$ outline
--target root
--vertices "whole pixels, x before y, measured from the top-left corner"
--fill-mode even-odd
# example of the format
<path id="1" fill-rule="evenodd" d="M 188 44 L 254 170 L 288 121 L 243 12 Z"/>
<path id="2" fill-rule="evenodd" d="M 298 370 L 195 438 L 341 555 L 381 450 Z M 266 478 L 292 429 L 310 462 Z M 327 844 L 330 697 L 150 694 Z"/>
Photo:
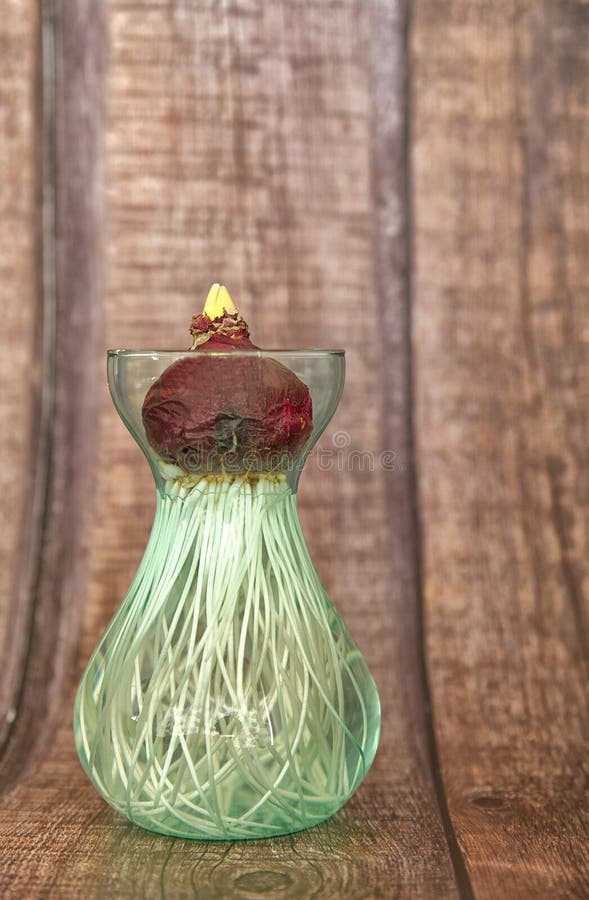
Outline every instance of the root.
<path id="1" fill-rule="evenodd" d="M 376 744 L 377 697 L 374 685 L 362 658 L 328 598 L 311 562 L 300 526 L 295 497 L 282 477 L 234 477 L 213 479 L 170 477 L 158 505 L 149 545 L 130 590 L 90 662 L 79 689 L 76 707 L 76 738 L 83 765 L 102 794 L 119 811 L 145 827 L 188 836 L 217 839 L 256 837 L 296 830 L 321 821 L 342 805 L 363 778 Z"/>

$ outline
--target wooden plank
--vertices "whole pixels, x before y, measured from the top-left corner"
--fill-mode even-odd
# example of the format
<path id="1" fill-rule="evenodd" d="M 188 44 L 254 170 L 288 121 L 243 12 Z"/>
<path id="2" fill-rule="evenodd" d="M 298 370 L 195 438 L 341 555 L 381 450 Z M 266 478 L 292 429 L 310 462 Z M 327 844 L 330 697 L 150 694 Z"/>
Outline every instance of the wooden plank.
<path id="1" fill-rule="evenodd" d="M 110 0 L 107 153 L 109 216 L 109 290 L 105 310 L 105 330 L 110 346 L 185 346 L 186 327 L 212 280 L 223 279 L 243 306 L 260 345 L 344 345 L 348 350 L 348 387 L 336 423 L 322 442 L 333 455 L 336 432 L 353 448 L 374 454 L 376 471 L 351 469 L 345 452 L 327 472 L 310 462 L 301 487 L 302 514 L 310 546 L 324 581 L 367 656 L 381 687 L 385 720 L 381 751 L 366 784 L 340 814 L 323 826 L 289 838 L 233 846 L 172 841 L 135 829 L 109 810 L 94 791 L 74 759 L 69 705 L 57 738 L 34 778 L 7 799 L 0 821 L 5 832 L 0 849 L 9 866 L 1 887 L 18 895 L 70 897 L 82 888 L 86 896 L 310 897 L 455 897 L 454 880 L 433 786 L 423 720 L 425 701 L 418 667 L 415 555 L 407 419 L 407 367 L 408 293 L 401 261 L 407 242 L 407 221 L 395 213 L 404 205 L 404 107 L 405 8 L 381 2 L 360 10 L 355 2 L 275 4 L 246 0 L 222 9 L 184 2 L 128 3 Z M 94 518 L 90 600 L 84 612 L 79 671 L 120 600 L 142 553 L 153 510 L 153 489 L 147 467 L 102 392 L 98 494 Z M 29 846 L 49 834 L 51 843 L 31 871 Z M 396 451 L 397 469 L 385 470 L 377 457 L 386 448 Z M 374 82 L 388 78 L 391 90 L 373 96 Z M 388 504 L 392 495 L 399 506 L 392 524 Z M 383 382 L 395 385 L 380 407 Z M 381 317 L 386 308 L 389 316 L 384 338 Z M 395 51 L 383 66 L 386 47 Z"/>
<path id="2" fill-rule="evenodd" d="M 11 789 L 39 761 L 54 733 L 56 721 L 63 713 L 64 692 L 68 692 L 87 577 L 88 529 L 95 466 L 93 457 L 98 414 L 97 383 L 103 373 L 98 351 L 102 295 L 101 259 L 102 188 L 100 139 L 102 135 L 100 80 L 103 64 L 99 14 L 87 3 L 70 3 L 43 3 L 36 26 L 40 31 L 38 106 L 39 121 L 38 208 L 26 224 L 29 231 L 39 230 L 37 293 L 33 310 L 37 335 L 32 383 L 34 390 L 30 469 L 19 560 L 19 579 L 13 597 L 19 608 L 13 623 L 9 618 L 10 638 L 19 651 L 7 657 L 17 661 L 11 723 L 0 761 L 3 789 Z"/>
<path id="3" fill-rule="evenodd" d="M 380 372 L 364 351 L 365 341 L 379 338 L 371 161 L 370 59 L 358 39 L 358 28 L 353 5 L 240 3 L 222 16 L 189 4 L 150 6 L 148 11 L 117 2 L 110 5 L 111 46 L 109 156 L 112 244 L 107 330 L 111 344 L 183 346 L 186 325 L 213 279 L 224 279 L 242 305 L 262 346 L 346 345 L 350 375 L 346 396 L 334 428 L 348 433 L 353 444 L 379 453 L 385 439 L 382 411 L 364 400 L 378 394 Z M 302 859 L 311 858 L 322 896 L 371 896 L 387 878 L 399 889 L 451 891 L 452 876 L 429 782 L 422 772 L 428 761 L 414 744 L 423 722 L 411 719 L 413 684 L 406 674 L 405 635 L 390 632 L 392 568 L 388 556 L 394 541 L 387 511 L 386 472 L 320 472 L 311 464 L 303 479 L 301 502 L 308 539 L 324 580 L 362 646 L 380 682 L 388 722 L 376 769 L 364 788 L 334 824 L 269 846 L 292 847 L 280 864 L 292 875 Z M 114 462 L 129 469 L 138 455 L 108 405 L 101 481 L 102 527 L 97 540 L 95 593 L 87 651 L 95 640 L 94 621 L 107 622 L 141 551 L 152 512 L 152 490 L 147 472 L 112 480 Z M 213 873 L 218 892 L 231 893 L 237 858 L 253 873 L 263 868 L 269 852 L 267 844 L 253 844 L 217 859 L 218 849 L 208 848 L 198 868 L 204 885 Z M 134 852 L 116 869 L 137 880 L 145 874 L 152 837 L 134 835 Z M 120 484 L 140 527 L 130 533 L 124 516 L 108 515 L 120 502 Z M 192 848 L 175 845 L 166 872 L 181 871 Z M 411 567 L 409 541 L 398 543 L 397 572 L 404 566 Z M 365 305 L 363 334 L 355 328 L 359 296 Z M 396 588 L 394 599 L 397 609 L 415 599 Z M 382 182 L 381 189 L 391 204 L 399 186 Z M 389 22 L 391 39 L 402 40 L 402 22 Z M 149 883 L 160 878 L 161 863 L 152 864 Z M 400 419 L 404 394 L 400 391 L 395 408 Z M 371 833 L 370 845 L 359 838 L 365 828 Z M 297 892 L 308 892 L 306 873 Z M 391 830 L 391 802 L 396 823 Z"/>
<path id="4" fill-rule="evenodd" d="M 589 381 L 588 155 L 589 5 L 582 3 L 440 3 L 418 0 L 413 27 L 414 95 L 415 327 L 418 455 L 420 472 L 428 662 L 433 693 L 436 731 L 451 816 L 476 897 L 585 897 L 589 891 L 588 803 L 586 785 L 589 714 L 587 707 L 587 593 L 589 530 L 589 477 L 586 463 Z"/>
<path id="5" fill-rule="evenodd" d="M 36 363 L 36 257 L 35 234 L 31 226 L 36 210 L 35 183 L 35 92 L 37 26 L 34 3 L 9 2 L 3 10 L 2 47 L 0 54 L 0 172 L 0 302 L 4 324 L 0 332 L 0 379 L 3 397 L 0 412 L 0 430 L 5 437 L 0 482 L 0 517 L 4 524 L 0 537 L 0 746 L 4 744 L 12 727 L 25 658 L 29 615 L 19 591 L 23 558 L 20 548 L 28 520 L 27 509 L 35 464 L 35 416 L 39 392 L 39 369 Z"/>

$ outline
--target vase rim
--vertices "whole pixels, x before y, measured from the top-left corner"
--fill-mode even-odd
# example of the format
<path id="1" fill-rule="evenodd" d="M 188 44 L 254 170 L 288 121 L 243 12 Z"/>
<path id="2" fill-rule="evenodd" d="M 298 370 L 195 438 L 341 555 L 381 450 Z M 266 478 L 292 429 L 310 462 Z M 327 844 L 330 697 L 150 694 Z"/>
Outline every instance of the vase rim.
<path id="1" fill-rule="evenodd" d="M 291 349 L 287 348 L 266 348 L 262 349 L 208 350 L 207 353 L 212 356 L 225 357 L 233 357 L 237 356 L 262 358 L 283 355 L 303 357 L 325 357 L 334 356 L 341 357 L 345 356 L 345 349 L 295 348 Z M 107 349 L 107 357 L 176 357 L 180 355 L 190 355 L 197 352 L 189 349 L 168 349 L 164 350 L 152 349 Z"/>

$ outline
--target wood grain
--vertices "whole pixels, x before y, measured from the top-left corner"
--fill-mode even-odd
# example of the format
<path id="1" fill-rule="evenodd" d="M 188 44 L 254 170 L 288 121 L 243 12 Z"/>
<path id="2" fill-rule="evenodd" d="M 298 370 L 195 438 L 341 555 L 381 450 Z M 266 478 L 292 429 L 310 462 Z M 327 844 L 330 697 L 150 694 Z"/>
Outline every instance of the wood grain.
<path id="1" fill-rule="evenodd" d="M 37 123 L 36 110 L 37 23 L 34 2 L 5 4 L 1 31 L 2 47 L 0 54 L 0 173 L 0 303 L 3 319 L 0 335 L 0 382 L 2 386 L 2 403 L 0 409 L 0 429 L 9 439 L 4 441 L 3 464 L 0 468 L 0 505 L 2 521 L 6 523 L 0 532 L 0 745 L 5 743 L 14 719 L 26 653 L 29 618 L 27 606 L 20 593 L 22 555 L 19 550 L 29 521 L 27 507 L 35 466 L 34 428 L 38 403 L 40 374 L 36 358 L 38 348 L 36 304 L 37 285 L 35 216 L 36 212 L 35 139 Z"/>
<path id="2" fill-rule="evenodd" d="M 324 440 L 325 450 L 334 453 L 333 435 L 339 430 L 350 449 L 396 452 L 395 470 L 350 468 L 345 452 L 328 472 L 310 462 L 300 493 L 308 541 L 322 576 L 373 668 L 382 692 L 385 726 L 380 754 L 366 783 L 347 807 L 328 824 L 291 838 L 232 846 L 173 841 L 138 831 L 108 810 L 78 768 L 73 747 L 69 703 L 55 743 L 37 774 L 7 801 L 0 820 L 5 831 L 1 850 L 10 867 L 1 887 L 7 892 L 69 897 L 81 883 L 87 896 L 310 897 L 454 897 L 454 881 L 433 785 L 423 721 L 423 688 L 418 667 L 415 568 L 406 421 L 408 298 L 403 260 L 408 223 L 392 219 L 403 203 L 405 8 L 378 4 L 362 12 L 354 2 L 267 4 L 250 0 L 222 9 L 188 3 L 132 4 L 111 0 L 107 8 L 110 60 L 107 82 L 108 292 L 104 308 L 106 341 L 114 346 L 186 345 L 186 328 L 212 280 L 222 277 L 240 302 L 261 345 L 345 345 L 348 351 L 348 387 L 336 424 Z M 142 553 L 153 511 L 153 488 L 147 468 L 102 391 L 98 486 L 92 538 L 92 573 L 79 657 L 80 670 L 123 594 Z M 51 847 L 32 875 L 27 844 L 46 839 L 49 822 Z M 372 96 L 379 79 L 387 79 L 398 110 L 393 127 L 381 128 L 391 102 L 388 93 Z M 395 48 L 386 68 L 373 63 L 375 46 Z M 388 515 L 391 495 L 398 503 L 396 524 Z M 396 390 L 382 397 L 381 380 L 393 383 Z M 381 314 L 388 311 L 386 340 L 382 339 Z"/>
<path id="3" fill-rule="evenodd" d="M 333 431 L 347 432 L 351 446 L 378 454 L 391 440 L 400 457 L 397 472 L 340 471 L 321 471 L 311 462 L 303 479 L 300 503 L 310 546 L 322 576 L 366 654 L 382 689 L 386 725 L 381 752 L 368 782 L 342 816 L 337 839 L 328 832 L 295 836 L 280 857 L 292 876 L 303 859 L 313 859 L 318 896 L 373 896 L 387 879 L 398 893 L 453 895 L 451 870 L 428 771 L 418 674 L 412 675 L 414 597 L 407 593 L 413 564 L 407 529 L 401 541 L 389 520 L 387 479 L 393 479 L 400 498 L 409 488 L 403 469 L 405 392 L 400 387 L 386 410 L 364 400 L 380 395 L 379 378 L 403 379 L 403 357 L 391 357 L 384 371 L 374 363 L 386 355 L 379 338 L 379 281 L 394 290 L 399 316 L 389 335 L 401 345 L 406 296 L 399 266 L 376 259 L 375 178 L 387 209 L 402 203 L 399 167 L 380 171 L 381 156 L 371 153 L 375 115 L 371 100 L 372 83 L 382 74 L 371 67 L 374 40 L 380 31 L 384 6 L 361 18 L 354 4 L 247 2 L 218 14 L 192 4 L 158 4 L 145 10 L 114 2 L 110 4 L 111 52 L 109 91 L 110 289 L 105 316 L 110 344 L 184 346 L 186 326 L 215 278 L 228 282 L 262 346 L 346 345 L 348 353 L 348 387 L 338 418 L 323 444 L 333 452 Z M 130 470 L 139 455 L 106 402 L 92 606 L 83 649 L 88 652 L 120 599 L 144 545 L 154 503 L 149 473 Z M 213 864 L 219 892 L 230 893 L 236 857 L 253 872 L 261 869 L 274 844 L 246 845 L 217 863 L 209 848 L 199 866 L 205 884 Z M 403 11 L 388 19 L 388 43 L 404 46 Z M 137 836 L 131 868 L 137 875 L 145 866 L 144 845 Z M 194 847 L 174 845 L 175 867 L 188 866 Z M 401 103 L 401 57 L 387 75 Z M 137 525 L 130 531 L 125 514 L 111 515 L 123 499 Z M 403 115 L 388 145 L 402 140 Z M 358 298 L 363 297 L 362 329 L 358 329 Z M 367 340 L 377 347 L 376 354 L 365 354 Z M 301 897 L 309 891 L 305 880 L 297 890 Z M 160 868 L 155 865 L 150 879 L 160 879 Z M 400 506 L 399 520 L 404 523 L 408 510 Z M 404 229 L 390 244 L 406 240 Z"/>
<path id="4" fill-rule="evenodd" d="M 587 705 L 587 588 L 589 540 L 587 447 L 589 372 L 588 318 L 589 302 L 587 115 L 589 63 L 589 6 L 577 2 L 475 4 L 458 2 L 443 6 L 421 0 L 415 6 L 413 38 L 414 268 L 417 435 L 421 496 L 428 663 L 443 776 L 451 816 L 476 897 L 586 897 L 589 891 L 587 764 L 589 713 Z"/>
<path id="5" fill-rule="evenodd" d="M 11 434 L 0 475 L 3 518 L 0 577 L 0 894 L 4 897 L 390 898 L 583 898 L 589 894 L 587 750 L 589 476 L 586 464 L 589 386 L 589 134 L 589 5 L 581 0 L 452 1 L 260 0 L 215 3 L 184 0 L 8 0 L 0 22 L 0 294 L 5 317 L 0 356 L 2 432 Z M 374 768 L 354 799 L 330 822 L 292 838 L 233 844 L 174 841 L 136 829 L 104 805 L 77 763 L 71 731 L 73 691 L 87 659 L 127 588 L 145 545 L 154 507 L 152 476 L 109 401 L 104 375 L 104 346 L 188 346 L 187 325 L 214 279 L 228 283 L 261 346 L 346 346 L 348 383 L 337 419 L 321 441 L 330 469 L 311 458 L 300 488 L 302 520 L 318 570 L 376 674 L 383 702 L 383 740 Z"/>
<path id="6" fill-rule="evenodd" d="M 34 411 L 29 449 L 30 469 L 26 483 L 17 587 L 14 591 L 14 623 L 9 617 L 10 639 L 18 650 L 8 654 L 15 684 L 10 727 L 0 760 L 3 788 L 11 789 L 44 753 L 63 710 L 64 691 L 69 690 L 74 650 L 77 644 L 79 617 L 86 592 L 89 520 L 93 493 L 97 406 L 98 346 L 102 296 L 101 263 L 102 216 L 100 163 L 102 47 L 99 17 L 89 4 L 64 2 L 42 4 L 37 25 L 40 35 L 38 70 L 38 204 L 28 226 L 32 233 L 38 232 L 34 362 L 31 374 Z"/>

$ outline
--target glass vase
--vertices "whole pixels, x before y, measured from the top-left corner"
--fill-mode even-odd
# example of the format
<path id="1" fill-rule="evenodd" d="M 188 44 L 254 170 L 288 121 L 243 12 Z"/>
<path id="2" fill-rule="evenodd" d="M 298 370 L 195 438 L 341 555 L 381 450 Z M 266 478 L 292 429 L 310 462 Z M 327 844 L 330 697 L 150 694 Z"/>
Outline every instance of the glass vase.
<path id="1" fill-rule="evenodd" d="M 147 391 L 164 370 L 187 352 L 108 351 L 108 378 L 113 401 L 124 423 L 147 457 L 156 482 L 156 511 L 150 538 L 131 586 L 90 659 L 79 686 L 74 711 L 74 736 L 82 765 L 104 800 L 133 823 L 158 833 L 185 838 L 220 840 L 258 838 L 295 832 L 317 824 L 337 811 L 355 791 L 372 763 L 380 734 L 380 707 L 375 683 L 361 654 L 327 594 L 311 561 L 297 513 L 296 490 L 304 461 L 335 412 L 343 388 L 344 356 L 343 351 L 225 351 L 211 354 L 220 366 L 239 355 L 249 359 L 247 371 L 254 381 L 265 356 L 289 367 L 309 388 L 313 406 L 313 431 L 300 456 L 257 472 L 242 468 L 194 472 L 163 461 L 148 445 L 140 411 Z"/>

